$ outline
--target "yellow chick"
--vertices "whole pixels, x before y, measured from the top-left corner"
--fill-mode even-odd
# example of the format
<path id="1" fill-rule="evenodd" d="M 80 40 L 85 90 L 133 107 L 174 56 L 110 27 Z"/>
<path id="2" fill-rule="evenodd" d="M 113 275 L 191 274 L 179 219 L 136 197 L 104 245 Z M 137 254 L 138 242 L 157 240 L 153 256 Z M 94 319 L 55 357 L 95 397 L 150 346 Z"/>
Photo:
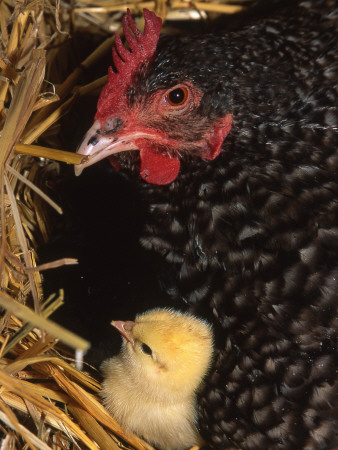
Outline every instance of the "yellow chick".
<path id="1" fill-rule="evenodd" d="M 103 400 L 107 409 L 126 431 L 132 432 L 142 437 L 157 448 L 164 450 L 185 449 L 202 442 L 196 427 L 196 392 L 210 366 L 213 352 L 213 337 L 211 327 L 208 323 L 190 314 L 168 309 L 154 309 L 137 316 L 134 322 L 113 321 L 112 325 L 123 335 L 122 351 L 118 355 L 103 362 L 102 367 L 104 378 L 102 393 Z"/>

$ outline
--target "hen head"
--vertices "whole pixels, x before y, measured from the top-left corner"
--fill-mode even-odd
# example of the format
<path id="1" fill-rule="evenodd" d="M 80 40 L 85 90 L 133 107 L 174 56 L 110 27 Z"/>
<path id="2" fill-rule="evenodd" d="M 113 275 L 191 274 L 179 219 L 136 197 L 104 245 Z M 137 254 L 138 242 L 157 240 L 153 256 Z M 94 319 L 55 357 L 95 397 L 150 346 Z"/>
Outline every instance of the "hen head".
<path id="1" fill-rule="evenodd" d="M 115 71 L 110 67 L 107 82 L 100 94 L 94 123 L 87 133 L 77 153 L 88 156 L 88 160 L 76 167 L 75 171 L 78 176 L 84 168 L 108 156 L 132 150 L 138 150 L 140 157 L 140 175 L 146 182 L 161 185 L 169 184 L 176 179 L 180 169 L 180 160 L 185 154 L 211 160 L 215 159 L 220 153 L 224 139 L 231 129 L 232 117 L 230 113 L 211 117 L 203 113 L 204 89 L 190 76 L 183 70 L 177 70 L 173 67 L 168 71 L 168 55 L 163 62 L 157 58 L 157 48 L 161 27 L 161 20 L 152 12 L 144 9 L 145 28 L 143 33 L 136 28 L 129 10 L 123 19 L 123 29 L 130 51 L 124 46 L 118 34 L 113 52 Z M 157 69 L 155 75 L 151 73 L 155 58 Z"/>

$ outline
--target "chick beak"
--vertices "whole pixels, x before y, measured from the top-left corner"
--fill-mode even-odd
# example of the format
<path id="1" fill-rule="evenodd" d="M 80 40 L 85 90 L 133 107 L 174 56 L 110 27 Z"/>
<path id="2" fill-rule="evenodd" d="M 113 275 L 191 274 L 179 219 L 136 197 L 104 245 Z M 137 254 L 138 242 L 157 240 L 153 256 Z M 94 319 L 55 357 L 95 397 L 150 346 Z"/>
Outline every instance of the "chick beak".
<path id="1" fill-rule="evenodd" d="M 112 321 L 111 324 L 112 325 L 118 330 L 125 339 L 133 345 L 134 345 L 133 328 L 135 324 L 135 322 L 131 321 Z"/>
<path id="2" fill-rule="evenodd" d="M 82 163 L 75 166 L 75 175 L 80 175 L 83 169 L 113 154 L 136 149 L 138 147 L 134 144 L 132 139 L 128 139 L 128 136 L 117 136 L 115 132 L 119 129 L 122 122 L 116 119 L 115 118 L 116 125 L 109 127 L 108 131 L 102 128 L 100 123 L 97 119 L 90 129 L 89 129 L 77 151 L 77 153 L 88 157 Z M 106 124 L 104 128 L 108 128 Z"/>

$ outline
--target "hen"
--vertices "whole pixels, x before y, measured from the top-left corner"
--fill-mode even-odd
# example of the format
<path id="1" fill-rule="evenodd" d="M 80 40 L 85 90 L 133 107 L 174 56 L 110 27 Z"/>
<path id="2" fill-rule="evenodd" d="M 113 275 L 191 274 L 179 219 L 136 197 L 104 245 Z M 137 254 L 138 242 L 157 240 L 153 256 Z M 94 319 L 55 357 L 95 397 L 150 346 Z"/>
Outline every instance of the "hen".
<path id="1" fill-rule="evenodd" d="M 146 10 L 144 34 L 136 29 L 129 12 L 124 19 L 124 29 L 130 52 L 117 37 L 113 55 L 115 70 L 110 70 L 108 81 L 100 96 L 94 123 L 78 151 L 90 158 L 78 171 L 106 156 L 112 157 L 113 166 L 139 181 L 139 190 L 152 212 L 140 240 L 144 247 L 160 255 L 168 267 L 168 273 L 163 279 L 168 293 L 188 305 L 191 311 L 213 322 L 216 336 L 216 357 L 214 371 L 209 377 L 200 402 L 201 433 L 210 445 L 219 448 L 268 449 L 337 449 L 337 313 L 338 271 L 337 34 L 337 8 L 335 0 L 301 2 L 293 8 L 235 32 L 194 36 L 160 37 L 161 20 Z"/>

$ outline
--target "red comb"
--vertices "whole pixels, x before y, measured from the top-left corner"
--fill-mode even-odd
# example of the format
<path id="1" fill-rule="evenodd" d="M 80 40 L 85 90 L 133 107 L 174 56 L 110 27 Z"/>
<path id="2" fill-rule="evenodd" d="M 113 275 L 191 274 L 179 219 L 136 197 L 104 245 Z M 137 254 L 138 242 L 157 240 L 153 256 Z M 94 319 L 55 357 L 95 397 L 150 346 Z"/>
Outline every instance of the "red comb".
<path id="1" fill-rule="evenodd" d="M 110 66 L 108 73 L 108 81 L 102 90 L 98 101 L 95 119 L 102 123 L 113 113 L 117 110 L 121 110 L 124 107 L 128 107 L 126 93 L 127 88 L 131 85 L 132 79 L 136 71 L 145 63 L 150 61 L 154 55 L 161 30 L 162 20 L 149 10 L 144 9 L 145 27 L 143 33 L 137 28 L 128 9 L 126 14 L 122 19 L 124 33 L 131 52 L 124 46 L 118 33 L 115 33 L 115 47 L 113 47 L 113 59 L 116 69 L 115 73 Z"/>

